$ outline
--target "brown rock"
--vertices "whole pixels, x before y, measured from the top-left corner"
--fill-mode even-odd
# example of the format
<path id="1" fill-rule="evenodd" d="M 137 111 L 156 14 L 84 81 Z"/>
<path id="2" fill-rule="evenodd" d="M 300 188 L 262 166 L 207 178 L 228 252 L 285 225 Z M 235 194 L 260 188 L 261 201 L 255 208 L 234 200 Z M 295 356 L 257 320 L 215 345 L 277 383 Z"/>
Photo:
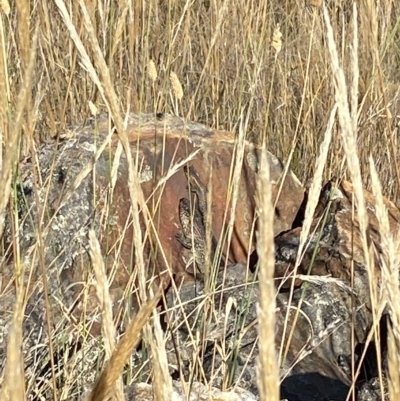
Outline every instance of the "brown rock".
<path id="1" fill-rule="evenodd" d="M 319 203 L 316 209 L 308 240 L 309 244 L 298 270 L 297 274 L 331 275 L 332 277 L 349 281 L 352 264 L 358 264 L 365 267 L 366 263 L 363 250 L 359 223 L 356 210 L 353 206 L 354 200 L 353 185 L 349 182 L 344 180 L 337 184 L 334 180 L 330 180 L 322 190 Z M 293 270 L 302 227 L 298 227 L 276 237 L 276 278 L 288 277 Z M 386 256 L 382 254 L 381 238 L 379 222 L 376 216 L 376 201 L 372 193 L 365 190 L 364 194 L 369 223 L 367 233 L 368 243 L 373 252 L 376 277 L 380 278 L 380 259 Z M 395 234 L 400 226 L 400 210 L 388 199 L 384 198 L 384 203 L 388 213 L 391 234 Z M 295 285 L 300 285 L 303 280 L 296 278 Z M 286 288 L 290 285 L 290 280 L 282 284 Z M 331 192 L 335 194 L 329 202 Z"/>
<path id="2" fill-rule="evenodd" d="M 200 281 L 184 282 L 179 289 L 179 298 L 173 289 L 167 295 L 168 314 L 167 349 L 171 371 L 191 372 L 199 364 L 198 371 L 218 387 L 225 385 L 237 385 L 258 396 L 257 369 L 258 343 L 258 310 L 260 291 L 256 278 L 243 265 L 234 265 L 229 268 L 232 274 L 226 275 L 220 271 L 217 277 L 216 293 L 209 292 Z M 370 311 L 356 289 L 352 290 L 347 284 L 338 280 L 314 280 L 304 288 L 296 288 L 291 296 L 289 291 L 277 293 L 276 326 L 276 347 L 284 356 L 281 363 L 280 376 L 282 381 L 281 396 L 289 400 L 318 401 L 322 399 L 345 400 L 349 390 L 351 369 L 352 343 L 351 339 L 354 331 L 356 344 L 363 342 L 372 319 Z M 358 283 L 368 284 L 365 272 L 360 268 L 356 274 Z M 298 307 L 301 313 L 296 313 Z"/>
<path id="3" fill-rule="evenodd" d="M 9 252 L 2 267 L 0 290 L 2 301 L 0 307 L 0 339 L 5 337 L 15 301 L 14 286 L 10 284 L 14 278 L 12 245 L 16 228 L 25 282 L 29 287 L 24 328 L 31 333 L 25 349 L 48 343 L 46 317 L 47 309 L 50 314 L 51 329 L 58 333 L 63 324 L 76 331 L 76 335 L 86 332 L 97 335 L 100 329 L 100 312 L 95 290 L 95 282 L 88 253 L 87 233 L 93 227 L 100 242 L 110 282 L 110 293 L 113 303 L 113 313 L 117 322 L 134 313 L 136 302 L 130 298 L 136 291 L 131 206 L 128 185 L 128 168 L 125 155 L 121 154 L 114 189 L 110 184 L 118 141 L 117 134 L 112 133 L 108 116 L 101 116 L 62 134 L 58 141 L 53 140 L 39 146 L 34 154 L 21 161 L 13 204 L 16 209 L 16 214 L 8 214 L 4 239 Z M 229 196 L 229 179 L 235 152 L 235 134 L 212 130 L 200 124 L 184 121 L 179 117 L 130 114 L 128 119 L 127 130 L 133 156 L 137 163 L 139 178 L 152 223 L 145 226 L 142 212 L 145 263 L 149 278 L 161 277 L 166 288 L 172 275 L 188 275 L 182 255 L 184 248 L 176 238 L 179 227 L 179 199 L 190 196 L 182 167 L 188 158 L 212 194 L 212 230 L 217 239 L 225 233 L 231 207 Z M 255 247 L 251 235 L 254 217 L 256 181 L 260 149 L 246 142 L 241 173 L 232 240 L 223 250 L 224 256 L 231 262 L 246 262 L 248 255 Z M 276 204 L 274 229 L 275 235 L 290 228 L 303 198 L 303 189 L 294 175 L 289 171 Z M 273 199 L 275 200 L 282 180 L 283 164 L 268 152 L 273 183 Z M 50 307 L 46 307 L 43 277 L 47 282 Z M 109 142 L 97 159 L 96 152 L 109 135 Z M 3 355 L 5 341 L 1 341 L 0 360 L 4 361 Z M 63 332 L 64 340 L 58 339 L 59 344 L 71 337 L 68 332 Z M 17 213 L 18 224 L 11 223 Z M 82 322 L 91 323 L 82 330 Z M 38 356 L 30 355 L 28 359 L 32 361 Z"/>
<path id="4" fill-rule="evenodd" d="M 189 122 L 185 124 L 181 118 L 166 116 L 160 121 L 148 115 L 139 117 L 135 116 L 130 122 L 127 133 L 133 141 L 132 150 L 136 147 L 134 143 L 140 131 L 139 159 L 141 166 L 142 188 L 151 212 L 155 217 L 160 243 L 174 272 L 185 272 L 185 265 L 182 259 L 182 245 L 174 238 L 180 226 L 178 212 L 179 198 L 188 197 L 187 182 L 182 169 L 180 169 L 168 179 L 164 186 L 153 195 L 154 189 L 161 178 L 166 176 L 169 169 L 179 162 L 198 152 L 190 163 L 198 173 L 201 181 L 212 191 L 212 227 L 214 235 L 219 239 L 226 231 L 226 222 L 230 219 L 231 203 L 229 192 L 229 184 L 235 148 L 235 137 L 232 133 L 221 131 L 214 131 L 202 125 Z M 256 182 L 256 174 L 258 167 L 259 149 L 248 143 L 245 150 L 234 223 L 233 235 L 228 251 L 224 250 L 224 255 L 233 263 L 246 263 L 248 255 L 254 248 L 254 243 L 250 243 L 254 217 Z M 290 228 L 303 198 L 303 189 L 294 175 L 289 172 L 277 203 L 274 226 L 274 232 L 277 234 Z M 274 183 L 273 190 L 273 200 L 276 200 L 284 165 L 276 158 L 268 152 L 271 171 L 271 178 Z M 121 179 L 121 198 L 127 199 L 126 176 Z M 119 205 L 117 200 L 114 205 L 120 212 L 127 209 L 126 205 Z M 163 266 L 164 262 L 160 256 L 158 263 Z"/>
<path id="5" fill-rule="evenodd" d="M 351 363 L 353 352 L 358 359 L 361 351 L 365 345 L 366 337 L 373 322 L 370 289 L 371 282 L 379 288 L 381 281 L 381 260 L 386 257 L 382 250 L 380 228 L 376 213 L 376 200 L 369 191 L 364 191 L 369 223 L 367 231 L 367 238 L 370 254 L 374 255 L 374 278 L 369 279 L 362 245 L 360 227 L 355 206 L 353 208 L 353 187 L 348 181 L 343 181 L 336 185 L 332 179 L 322 190 L 319 204 L 316 211 L 304 254 L 295 276 L 293 271 L 299 246 L 301 227 L 291 230 L 278 236 L 275 241 L 276 251 L 275 272 L 282 292 L 277 296 L 277 303 L 283 307 L 301 305 L 302 313 L 295 322 L 288 319 L 288 334 L 295 323 L 291 344 L 288 348 L 285 361 L 290 375 L 283 383 L 284 394 L 290 399 L 298 390 L 302 383 L 313 392 L 319 387 L 323 389 L 322 378 L 331 378 L 345 385 L 351 382 Z M 383 199 L 388 212 L 391 233 L 396 234 L 400 223 L 400 211 L 390 200 Z M 358 363 L 364 363 L 357 384 L 362 384 L 362 373 L 368 371 L 367 379 L 378 376 L 378 371 L 370 360 L 362 362 L 360 357 Z M 277 314 L 278 338 L 282 337 L 286 316 Z M 367 355 L 372 355 L 372 359 L 377 358 L 373 343 L 368 348 Z M 294 278 L 295 291 L 292 298 L 287 290 L 292 284 Z M 369 386 L 363 386 L 359 393 L 367 394 Z M 385 349 L 386 338 L 383 334 L 381 348 Z M 351 348 L 352 338 L 356 349 Z M 304 399 L 313 399 L 308 394 Z M 333 199 L 328 195 L 333 191 Z M 315 389 L 309 388 L 313 384 Z"/>
<path id="6" fill-rule="evenodd" d="M 131 222 L 126 156 L 121 156 L 115 188 L 110 195 L 110 175 L 118 140 L 117 135 L 111 136 L 110 144 L 96 162 L 93 172 L 89 169 L 74 190 L 77 176 L 92 162 L 94 153 L 107 136 L 110 128 L 108 119 L 104 117 L 68 134 L 59 142 L 49 142 L 38 148 L 37 154 L 24 160 L 21 165 L 18 205 L 20 218 L 24 223 L 21 228 L 21 247 L 23 255 L 36 241 L 38 224 L 42 224 L 45 248 L 44 256 L 50 272 L 55 269 L 58 273 L 51 285 L 72 287 L 75 269 L 86 282 L 87 277 L 81 274 L 86 264 L 87 230 L 89 226 L 94 227 L 98 233 L 109 268 L 118 266 L 114 281 L 116 287 L 124 289 L 134 265 L 132 247 L 134 235 Z M 180 225 L 178 212 L 180 199 L 189 196 L 185 174 L 176 165 L 188 158 L 212 194 L 212 229 L 217 239 L 226 233 L 226 224 L 230 217 L 231 203 L 228 184 L 235 151 L 235 136 L 228 132 L 212 130 L 200 124 L 190 122 L 186 123 L 178 117 L 168 116 L 157 118 L 152 115 L 131 115 L 128 121 L 127 133 L 129 137 L 134 158 L 139 166 L 139 177 L 153 224 L 143 228 L 143 237 L 145 241 L 145 258 L 150 277 L 163 273 L 168 281 L 171 273 L 186 274 L 186 266 L 182 256 L 183 247 L 176 238 Z M 224 257 L 231 262 L 247 263 L 248 254 L 255 248 L 252 234 L 255 206 L 256 175 L 260 150 L 248 142 L 245 150 L 234 222 L 233 236 L 228 248 L 223 249 Z M 303 199 L 303 189 L 294 175 L 289 171 L 276 206 L 274 229 L 275 235 L 290 228 Z M 277 158 L 268 153 L 273 184 L 273 199 L 275 202 L 282 176 L 283 166 Z M 38 223 L 38 213 L 45 209 L 43 220 Z M 35 182 L 35 168 L 39 173 L 42 181 Z M 37 187 L 39 191 L 39 205 L 34 194 Z M 11 243 L 11 232 L 9 228 L 8 238 Z M 67 200 L 66 195 L 72 190 L 72 194 Z"/>

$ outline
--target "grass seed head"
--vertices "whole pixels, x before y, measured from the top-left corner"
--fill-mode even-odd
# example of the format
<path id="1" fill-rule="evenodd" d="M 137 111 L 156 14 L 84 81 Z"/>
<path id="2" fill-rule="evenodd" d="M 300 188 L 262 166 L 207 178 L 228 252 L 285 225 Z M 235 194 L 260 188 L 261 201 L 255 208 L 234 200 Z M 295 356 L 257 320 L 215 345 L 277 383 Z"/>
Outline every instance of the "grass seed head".
<path id="1" fill-rule="evenodd" d="M 98 110 L 94 103 L 90 101 L 89 101 L 88 105 L 91 113 L 94 117 L 95 116 L 98 114 Z"/>
<path id="2" fill-rule="evenodd" d="M 175 72 L 171 72 L 170 77 L 173 93 L 176 99 L 181 100 L 183 97 L 183 89 L 178 77 Z"/>
<path id="3" fill-rule="evenodd" d="M 276 56 L 281 51 L 282 45 L 282 34 L 280 30 L 280 26 L 278 23 L 276 27 L 274 30 L 272 41 L 272 46 L 275 50 L 276 52 Z"/>
<path id="4" fill-rule="evenodd" d="M 150 60 L 148 63 L 147 70 L 149 78 L 151 79 L 153 83 L 155 82 L 158 76 L 155 64 L 153 60 Z"/>

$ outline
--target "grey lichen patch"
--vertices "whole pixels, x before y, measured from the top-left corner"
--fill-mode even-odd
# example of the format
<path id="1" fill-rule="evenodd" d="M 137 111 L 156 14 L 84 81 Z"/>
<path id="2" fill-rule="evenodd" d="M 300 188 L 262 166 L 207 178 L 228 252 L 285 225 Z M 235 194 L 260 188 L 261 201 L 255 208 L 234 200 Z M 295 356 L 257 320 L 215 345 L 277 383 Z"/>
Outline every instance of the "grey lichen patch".
<path id="1" fill-rule="evenodd" d="M 258 170 L 258 161 L 256 156 L 254 152 L 249 151 L 247 154 L 246 159 L 249 166 L 254 172 L 257 172 Z"/>
<path id="2" fill-rule="evenodd" d="M 152 180 L 153 178 L 153 172 L 149 165 L 145 164 L 142 168 L 139 174 L 139 179 L 140 183 L 146 182 Z"/>
<path id="3" fill-rule="evenodd" d="M 280 160 L 275 156 L 269 153 L 268 155 L 269 157 L 269 162 L 274 165 L 277 166 L 281 166 L 282 164 Z"/>
<path id="4" fill-rule="evenodd" d="M 97 162 L 95 174 L 91 172 L 83 178 L 76 189 L 66 199 L 66 195 L 75 185 L 76 177 L 91 163 L 98 144 L 105 139 L 106 133 L 95 135 L 88 128 L 88 134 L 46 143 L 38 148 L 36 154 L 23 160 L 20 165 L 10 206 L 17 212 L 7 215 L 4 237 L 5 249 L 12 249 L 14 233 L 11 216 L 18 216 L 17 233 L 26 278 L 32 273 L 31 282 L 35 287 L 26 305 L 26 318 L 24 322 L 24 350 L 32 349 L 39 343 L 49 343 L 46 321 L 47 308 L 44 301 L 42 271 L 46 270 L 46 275 L 52 323 L 58 327 L 65 319 L 65 314 L 77 311 L 79 297 L 83 296 L 85 289 L 83 285 L 90 267 L 87 236 L 89 228 L 93 228 L 99 233 L 102 210 L 99 205 L 104 204 L 109 180 L 110 163 L 107 151 Z M 0 320 L 2 322 L 6 307 L 12 310 L 12 304 L 15 294 L 10 292 L 0 306 Z M 5 276 L 4 280 L 12 280 L 13 270 L 12 255 L 6 255 L 10 274 Z M 4 360 L 6 345 L 5 341 L 0 341 L 0 360 Z M 3 329 L 0 333 L 0 338 L 5 335 Z M 90 317 L 90 310 L 86 310 L 87 316 Z M 44 254 L 43 261 L 38 255 Z M 39 233 L 43 241 L 38 241 Z M 8 327 L 5 322 L 2 327 Z"/>
<path id="5" fill-rule="evenodd" d="M 194 147 L 201 147 L 202 145 L 202 138 L 200 135 L 199 137 L 193 136 L 188 136 L 188 142 L 192 144 L 193 144 Z"/>
<path id="6" fill-rule="evenodd" d="M 190 131 L 190 135 L 193 136 L 209 137 L 213 135 L 213 131 L 208 127 L 202 124 L 194 122 L 188 122 L 185 124 L 186 128 Z"/>

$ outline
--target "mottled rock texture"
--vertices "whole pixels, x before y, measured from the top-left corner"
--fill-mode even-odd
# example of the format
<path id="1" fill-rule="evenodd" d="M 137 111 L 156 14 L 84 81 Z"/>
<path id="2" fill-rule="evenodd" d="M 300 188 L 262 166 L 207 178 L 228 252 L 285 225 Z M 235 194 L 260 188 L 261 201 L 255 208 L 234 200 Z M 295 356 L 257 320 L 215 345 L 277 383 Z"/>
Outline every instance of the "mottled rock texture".
<path id="1" fill-rule="evenodd" d="M 166 327 L 168 359 L 171 372 L 200 372 L 197 378 L 210 380 L 219 387 L 235 384 L 251 393 L 234 392 L 237 399 L 250 399 L 248 393 L 258 396 L 257 381 L 258 326 L 257 311 L 259 292 L 255 246 L 256 187 L 260 149 L 249 143 L 245 144 L 241 169 L 231 241 L 226 240 L 230 218 L 233 213 L 231 175 L 238 156 L 235 137 L 232 133 L 212 130 L 198 123 L 186 122 L 178 117 L 131 114 L 127 119 L 127 131 L 144 198 L 140 211 L 145 267 L 150 282 L 167 290 L 163 314 Z M 23 280 L 27 289 L 24 325 L 24 358 L 30 391 L 43 385 L 50 369 L 48 361 L 49 329 L 51 333 L 57 368 L 62 370 L 66 360 L 77 357 L 79 369 L 73 395 L 77 400 L 97 374 L 93 366 L 103 357 L 99 340 L 101 317 L 95 290 L 96 284 L 88 251 L 88 230 L 94 229 L 100 242 L 108 277 L 116 326 L 123 333 L 125 319 L 134 314 L 138 304 L 136 293 L 137 283 L 127 159 L 118 146 L 118 138 L 108 117 L 104 115 L 62 133 L 58 139 L 42 144 L 19 164 L 4 237 L 5 252 L 1 267 L 0 294 L 0 366 L 4 366 L 6 337 L 15 303 L 15 278 Z M 372 323 L 370 283 L 379 289 L 382 250 L 374 196 L 365 190 L 369 221 L 368 238 L 376 266 L 372 278 L 368 278 L 357 215 L 353 213 L 353 187 L 345 180 L 336 185 L 333 180 L 323 188 L 305 251 L 298 270 L 294 271 L 306 199 L 303 188 L 291 171 L 283 178 L 284 165 L 268 152 L 274 207 L 276 302 L 276 347 L 283 356 L 280 373 L 282 398 L 292 401 L 345 401 L 351 382 L 351 362 L 354 357 L 357 365 Z M 220 241 L 223 266 L 200 280 L 187 265 L 188 251 L 176 238 L 180 230 L 179 203 L 182 198 L 194 199 L 182 168 L 186 164 L 193 166 L 210 194 L 211 232 Z M 355 389 L 359 401 L 379 399 L 380 395 L 374 350 L 368 352 Z M 385 200 L 392 232 L 399 228 L 400 212 L 390 201 Z M 149 369 L 143 369 L 141 377 L 147 377 Z M 131 359 L 134 365 L 139 352 Z"/>
<path id="2" fill-rule="evenodd" d="M 275 237 L 275 271 L 277 287 L 276 344 L 282 355 L 281 376 L 281 396 L 292 401 L 343 401 L 347 399 L 352 381 L 352 359 L 356 369 L 361 366 L 355 389 L 356 400 L 381 400 L 375 347 L 373 343 L 366 347 L 367 338 L 373 323 L 372 308 L 370 298 L 370 284 L 380 287 L 381 277 L 379 265 L 382 256 L 378 222 L 375 214 L 376 203 L 371 193 L 364 192 L 369 217 L 368 238 L 371 250 L 375 256 L 375 267 L 373 277 L 369 279 L 362 248 L 359 224 L 353 212 L 352 198 L 353 188 L 349 182 L 343 181 L 338 184 L 331 180 L 323 188 L 303 257 L 295 275 L 294 268 L 300 240 L 301 225 Z M 190 281 L 183 284 L 179 291 L 179 298 L 173 291 L 167 297 L 175 340 L 181 347 L 183 357 L 179 363 L 190 363 L 190 357 L 196 351 L 205 356 L 202 367 L 209 378 L 217 376 L 216 372 L 225 372 L 229 377 L 220 376 L 223 383 L 231 381 L 257 394 L 256 357 L 258 351 L 257 340 L 257 307 L 259 296 L 258 278 L 243 265 L 230 266 L 229 273 L 220 272 L 217 278 L 216 293 L 210 292 L 204 284 Z M 388 200 L 384 200 L 389 213 L 390 229 L 395 233 L 400 223 L 398 208 Z M 385 360 L 386 350 L 385 316 L 381 321 L 382 359 Z M 200 330 L 207 342 L 203 353 L 198 351 L 199 345 L 195 333 Z M 175 347 L 169 346 L 169 355 L 171 366 L 177 366 Z M 222 314 L 208 314 L 206 304 L 214 305 Z M 222 369 L 234 365 L 234 377 Z M 366 348 L 366 358 L 360 357 Z M 181 316 L 189 316 L 186 321 Z"/>
<path id="3" fill-rule="evenodd" d="M 117 325 L 123 329 L 123 318 L 133 314 L 136 307 L 136 278 L 133 241 L 132 215 L 128 181 L 128 166 L 125 154 L 118 151 L 119 140 L 111 122 L 105 114 L 60 133 L 60 137 L 37 146 L 36 151 L 23 159 L 19 164 L 4 237 L 6 251 L 1 270 L 0 293 L 2 300 L 0 307 L 0 364 L 4 363 L 6 336 L 15 301 L 13 281 L 16 273 L 22 277 L 27 288 L 24 349 L 27 365 L 33 364 L 38 351 L 47 353 L 48 332 L 57 333 L 56 344 L 63 344 L 83 337 L 85 341 L 100 334 L 100 318 L 94 277 L 88 252 L 88 229 L 94 229 L 100 242 L 110 284 L 110 294 L 113 301 L 113 311 Z M 225 236 L 232 208 L 230 177 L 237 155 L 236 139 L 233 133 L 212 130 L 202 125 L 171 116 L 139 115 L 131 114 L 127 119 L 127 131 L 146 205 L 140 214 L 143 230 L 145 263 L 149 278 L 162 283 L 166 289 L 172 277 L 179 278 L 190 276 L 191 272 L 186 265 L 185 250 L 176 238 L 180 225 L 178 211 L 180 198 L 191 196 L 182 167 L 187 160 L 195 169 L 212 194 L 212 230 L 217 239 Z M 260 149 L 246 142 L 238 189 L 238 196 L 234 218 L 233 234 L 230 242 L 224 241 L 223 256 L 230 263 L 245 262 L 254 249 L 255 190 Z M 290 171 L 282 183 L 283 165 L 276 157 L 268 153 L 273 185 L 273 199 L 277 200 L 274 227 L 275 235 L 290 229 L 303 199 L 304 191 L 296 177 Z M 49 312 L 50 329 L 45 320 Z M 280 198 L 276 199 L 280 188 Z"/>

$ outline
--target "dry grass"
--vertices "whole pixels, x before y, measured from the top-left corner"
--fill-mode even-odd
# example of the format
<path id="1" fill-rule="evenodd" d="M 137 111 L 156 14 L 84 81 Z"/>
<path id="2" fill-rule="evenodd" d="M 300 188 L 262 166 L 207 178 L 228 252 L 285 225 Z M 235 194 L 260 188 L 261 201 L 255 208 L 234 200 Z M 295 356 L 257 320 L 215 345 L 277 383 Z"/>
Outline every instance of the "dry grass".
<path id="1" fill-rule="evenodd" d="M 109 360 L 116 345 L 116 330 L 113 319 L 112 306 L 112 300 L 109 293 L 106 271 L 100 248 L 100 244 L 95 235 L 95 233 L 92 229 L 89 233 L 89 250 L 96 279 L 96 287 L 97 295 L 102 313 L 102 333 L 104 340 L 105 356 L 107 361 Z M 124 401 L 125 399 L 123 392 L 123 383 L 120 377 L 115 385 L 114 392 L 115 401 Z M 112 386 L 111 385 L 109 391 L 113 391 Z"/>
<path id="2" fill-rule="evenodd" d="M 118 378 L 144 324 L 148 323 L 143 331 L 149 353 L 163 355 L 153 361 L 153 378 L 158 399 L 169 399 L 171 388 L 168 378 L 162 334 L 152 301 L 147 301 L 148 293 L 143 257 L 143 238 L 139 222 L 139 209 L 144 211 L 149 232 L 154 231 L 139 185 L 125 130 L 124 112 L 131 111 L 178 113 L 186 118 L 235 132 L 239 138 L 229 186 L 234 209 L 237 198 L 237 178 L 241 167 L 245 137 L 264 144 L 266 148 L 286 161 L 304 183 L 311 182 L 310 197 L 301 242 L 303 248 L 322 181 L 333 176 L 351 178 L 355 188 L 355 201 L 360 222 L 366 260 L 370 259 L 366 234 L 367 223 L 362 187 L 372 188 L 377 199 L 383 251 L 383 295 L 372 292 L 375 318 L 378 322 L 384 304 L 388 303 L 392 322 L 389 345 L 390 393 L 393 400 L 399 399 L 400 314 L 398 308 L 398 236 L 390 236 L 382 194 L 396 202 L 400 201 L 399 141 L 398 136 L 400 61 L 399 39 L 400 4 L 392 0 L 358 2 L 358 15 L 350 0 L 311 1 L 305 6 L 303 1 L 294 0 L 262 2 L 258 0 L 218 1 L 132 1 L 108 2 L 83 0 L 67 2 L 63 0 L 32 2 L 18 0 L 10 7 L 6 0 L 0 3 L 0 130 L 4 146 L 0 148 L 1 171 L 0 176 L 0 233 L 4 227 L 4 217 L 12 186 L 12 175 L 15 161 L 29 150 L 34 151 L 37 142 L 55 135 L 70 123 L 83 120 L 96 109 L 108 111 L 112 117 L 130 167 L 129 190 L 132 206 L 135 251 L 140 297 L 147 319 L 133 328 L 131 344 L 118 347 L 120 360 L 113 350 L 117 340 L 110 313 L 106 282 L 99 269 L 105 348 L 111 359 L 89 399 L 98 400 Z M 23 400 L 26 396 L 20 385 L 23 369 L 18 350 L 21 344 L 21 323 L 27 294 L 23 282 L 16 282 L 19 297 L 15 309 L 3 386 L 4 399 Z M 268 230 L 269 199 L 259 198 L 261 220 L 259 240 L 263 251 L 260 274 L 265 276 L 261 306 L 268 322 L 272 322 L 273 290 L 270 285 L 272 237 Z M 276 366 L 270 363 L 276 359 L 272 346 L 261 354 L 261 365 L 267 374 L 261 388 L 271 401 L 278 399 Z M 56 385 L 55 368 L 51 365 L 53 399 L 68 398 Z M 233 220 L 227 222 L 223 243 L 232 235 Z M 73 189 L 93 169 L 89 164 L 77 179 Z M 273 334 L 263 324 L 259 335 L 271 340 Z M 260 189 L 268 187 L 268 177 L 260 177 Z M 103 143 L 94 157 L 94 161 L 107 145 Z M 109 379 L 112 363 L 119 365 Z M 55 336 L 48 319 L 48 332 Z M 338 123 L 333 121 L 337 107 Z M 113 172 L 119 162 L 116 156 Z M 370 337 L 378 336 L 375 330 Z"/>
<path id="3" fill-rule="evenodd" d="M 109 397 L 114 388 L 114 385 L 121 375 L 124 367 L 132 353 L 133 349 L 137 346 L 140 339 L 140 334 L 144 325 L 148 324 L 149 317 L 156 307 L 161 295 L 160 293 L 159 293 L 146 303 L 132 320 L 125 333 L 125 334 L 113 352 L 108 363 L 105 368 L 104 368 L 93 389 L 85 399 L 85 401 L 98 401 L 106 399 Z"/>
<path id="4" fill-rule="evenodd" d="M 258 314 L 259 328 L 259 366 L 258 375 L 260 394 L 260 399 L 265 400 L 279 400 L 279 376 L 278 361 L 275 349 L 275 291 L 274 272 L 275 260 L 274 255 L 273 212 L 273 205 L 271 197 L 271 185 L 269 173 L 269 168 L 265 152 L 263 152 L 261 158 L 260 173 L 258 187 L 259 231 L 257 238 L 258 243 L 259 265 L 259 277 L 261 294 L 260 297 L 260 309 Z"/>

